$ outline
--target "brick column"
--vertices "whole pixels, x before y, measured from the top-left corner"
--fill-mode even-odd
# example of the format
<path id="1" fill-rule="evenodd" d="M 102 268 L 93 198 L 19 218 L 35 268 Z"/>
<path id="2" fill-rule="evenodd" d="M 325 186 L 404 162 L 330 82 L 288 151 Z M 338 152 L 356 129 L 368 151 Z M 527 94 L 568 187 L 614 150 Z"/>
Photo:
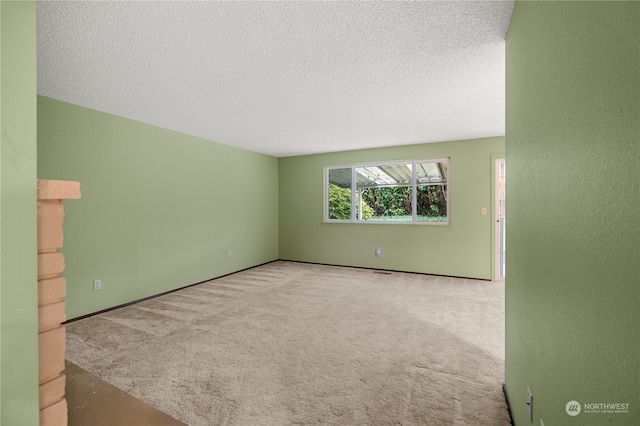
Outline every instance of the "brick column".
<path id="1" fill-rule="evenodd" d="M 63 246 L 63 222 L 64 212 L 63 199 L 80 199 L 80 183 L 70 181 L 39 180 L 38 185 L 38 302 L 39 324 L 39 373 L 40 395 L 40 426 L 53 425 L 58 426 L 67 424 L 67 405 L 64 397 L 65 389 L 64 361 L 65 357 L 65 331 L 61 323 L 66 320 L 64 298 L 66 291 L 66 280 L 61 275 L 65 267 L 63 254 L 57 251 Z"/>

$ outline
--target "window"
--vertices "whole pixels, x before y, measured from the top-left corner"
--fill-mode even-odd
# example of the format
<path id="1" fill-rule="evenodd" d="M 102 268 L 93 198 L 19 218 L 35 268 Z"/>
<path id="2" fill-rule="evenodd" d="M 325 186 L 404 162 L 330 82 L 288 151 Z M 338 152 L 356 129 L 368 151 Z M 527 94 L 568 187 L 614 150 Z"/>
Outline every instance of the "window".
<path id="1" fill-rule="evenodd" d="M 414 223 L 427 224 L 449 224 L 448 170 L 449 158 L 432 160 L 414 161 L 335 167 L 326 168 L 325 219 L 330 222 Z"/>

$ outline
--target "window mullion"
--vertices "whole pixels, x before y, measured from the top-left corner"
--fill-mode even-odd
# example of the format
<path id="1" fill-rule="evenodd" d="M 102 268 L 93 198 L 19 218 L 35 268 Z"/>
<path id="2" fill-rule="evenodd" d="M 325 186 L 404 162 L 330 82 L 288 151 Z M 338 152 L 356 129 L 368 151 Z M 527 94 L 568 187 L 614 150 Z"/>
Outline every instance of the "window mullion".
<path id="1" fill-rule="evenodd" d="M 412 164 L 412 222 L 415 223 L 417 222 L 417 165 L 415 161 Z"/>
<path id="2" fill-rule="evenodd" d="M 330 168 L 326 168 L 325 171 L 325 183 L 324 187 L 325 201 L 325 220 L 327 221 L 331 219 L 330 210 L 330 175 Z"/>
<path id="3" fill-rule="evenodd" d="M 357 197 L 356 190 L 356 171 L 355 173 L 356 168 L 355 167 L 351 167 L 351 195 L 352 193 L 351 200 L 351 221 L 354 222 L 356 221 L 356 195 Z"/>

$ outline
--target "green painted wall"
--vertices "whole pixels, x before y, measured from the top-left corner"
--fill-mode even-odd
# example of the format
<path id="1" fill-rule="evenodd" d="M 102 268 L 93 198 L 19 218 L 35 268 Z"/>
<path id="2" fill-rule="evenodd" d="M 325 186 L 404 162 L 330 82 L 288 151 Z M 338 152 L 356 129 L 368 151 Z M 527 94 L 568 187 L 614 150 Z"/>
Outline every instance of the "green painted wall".
<path id="1" fill-rule="evenodd" d="M 280 233 L 280 255 L 282 259 L 332 264 L 419 272 L 490 279 L 492 274 L 491 255 L 492 222 L 491 187 L 491 155 L 504 152 L 504 137 L 457 141 L 284 158 L 279 159 Z M 323 223 L 324 167 L 383 161 L 450 157 L 450 226 L 385 224 L 347 224 Z M 382 247 L 382 257 L 374 257 L 376 247 Z M 488 215 L 480 215 L 483 207 L 488 209 Z"/>
<path id="2" fill-rule="evenodd" d="M 278 159 L 234 148 L 149 125 L 43 97 L 38 97 L 38 177 L 44 179 L 78 180 L 81 184 L 82 200 L 66 203 L 64 252 L 67 264 L 67 317 L 72 318 L 278 259 Z M 92 291 L 92 281 L 102 278 L 102 291 Z M 232 250 L 232 258 L 227 257 L 227 250 Z"/>
<path id="3" fill-rule="evenodd" d="M 1 59 L 0 80 L 1 91 L 0 112 L 0 357 L 0 425 L 37 425 L 39 421 L 38 374 L 37 253 L 36 216 L 36 92 L 37 88 L 36 69 L 36 2 L 13 2 L 1 1 L 0 6 L 0 55 Z"/>
<path id="4" fill-rule="evenodd" d="M 506 92 L 506 158 L 508 170 L 507 195 L 506 384 L 517 426 L 529 424 L 525 411 L 526 387 L 530 386 L 534 399 L 534 426 L 542 419 L 545 425 L 640 425 L 640 125 L 640 2 L 517 2 L 507 37 Z M 591 414 L 583 412 L 572 418 L 564 410 L 571 399 L 583 404 L 600 403 L 630 403 L 629 414 Z"/>

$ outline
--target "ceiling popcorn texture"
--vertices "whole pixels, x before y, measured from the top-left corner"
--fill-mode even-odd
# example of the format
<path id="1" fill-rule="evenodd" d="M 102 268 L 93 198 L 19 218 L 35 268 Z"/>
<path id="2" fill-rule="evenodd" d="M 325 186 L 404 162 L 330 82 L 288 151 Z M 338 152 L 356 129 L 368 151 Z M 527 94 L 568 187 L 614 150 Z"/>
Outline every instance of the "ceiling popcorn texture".
<path id="1" fill-rule="evenodd" d="M 276 157 L 505 135 L 505 39 L 513 6 L 513 1 L 341 2 L 79 1 L 71 2 L 47 0 L 38 3 L 38 94 L 52 98 Z"/>

